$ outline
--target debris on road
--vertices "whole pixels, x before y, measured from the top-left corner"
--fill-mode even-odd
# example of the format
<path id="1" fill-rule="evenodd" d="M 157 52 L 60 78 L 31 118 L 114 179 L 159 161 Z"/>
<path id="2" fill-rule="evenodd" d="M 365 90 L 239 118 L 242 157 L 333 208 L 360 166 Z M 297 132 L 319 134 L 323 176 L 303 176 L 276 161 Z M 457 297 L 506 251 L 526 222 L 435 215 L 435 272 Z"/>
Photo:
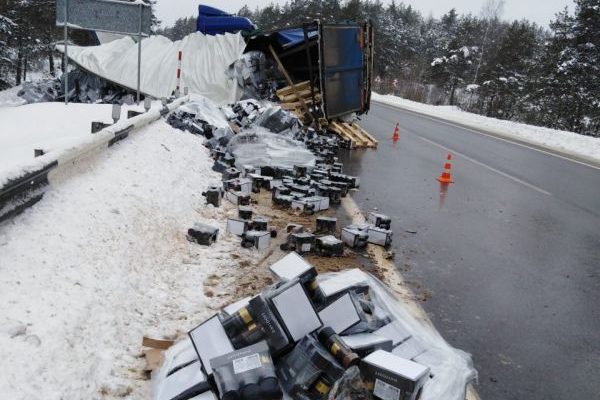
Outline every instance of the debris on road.
<path id="1" fill-rule="evenodd" d="M 370 243 L 388 247 L 392 242 L 391 219 L 380 213 L 371 213 L 367 224 L 344 226 L 338 239 L 337 218 L 319 214 L 334 206 L 348 190 L 360 187 L 360 178 L 344 174 L 333 150 L 340 142 L 336 137 L 316 135 L 299 121 L 277 133 L 258 125 L 266 113 L 281 120 L 290 118 L 290 112 L 246 101 L 250 108 L 234 104 L 222 109 L 223 115 L 241 129 L 236 133 L 233 127 L 220 143 L 206 143 L 222 173 L 222 188 L 212 185 L 204 195 L 223 196 L 235 206 L 235 213 L 227 219 L 227 232 L 240 237 L 242 247 L 264 252 L 272 248 L 267 220 L 255 215 L 271 207 L 274 216 L 310 218 L 311 224 L 288 222 L 280 248 L 289 253 L 270 267 L 278 281 L 261 292 L 228 307 L 190 331 L 186 349 L 194 348 L 200 361 L 194 369 L 204 373 L 180 387 L 185 390 L 196 382 L 214 382 L 210 388 L 218 398 L 260 398 L 325 399 L 336 384 L 338 392 L 350 390 L 340 386 L 346 374 L 355 373 L 354 378 L 361 381 L 366 392 L 381 397 L 382 391 L 395 392 L 407 398 L 427 397 L 427 386 L 461 384 L 462 390 L 473 374 L 467 359 L 429 335 L 421 335 L 420 328 L 402 323 L 407 316 L 399 317 L 396 309 L 403 308 L 392 298 L 384 299 L 388 289 L 364 273 L 352 270 L 332 277 L 318 276 L 315 268 L 302 257 L 312 254 L 321 257 L 344 257 L 344 244 L 352 249 L 363 249 Z M 429 346 L 437 360 L 422 364 L 397 356 L 392 352 L 408 338 L 421 346 Z M 268 147 L 278 144 L 280 149 L 271 156 L 257 157 L 256 143 L 268 136 Z M 442 375 L 428 374 L 435 369 L 446 368 L 455 372 L 463 367 L 463 379 L 446 381 Z M 291 155 L 304 152 L 312 157 L 312 163 L 298 163 Z M 167 380 L 158 372 L 154 378 L 158 394 Z M 373 381 L 370 377 L 377 368 L 390 378 Z M 359 376 L 352 368 L 361 359 Z M 165 364 L 170 364 L 173 356 L 167 351 Z M 455 360 L 451 367 L 445 361 L 446 356 Z M 307 226 L 315 226 L 314 234 Z M 440 346 L 446 350 L 436 352 Z"/>
<path id="2" fill-rule="evenodd" d="M 188 230 L 188 237 L 190 241 L 193 241 L 199 244 L 208 246 L 215 242 L 216 242 L 219 230 L 218 228 L 205 224 L 200 223 L 196 223 L 193 227 Z"/>
<path id="3" fill-rule="evenodd" d="M 433 400 L 442 392 L 445 400 L 463 400 L 466 386 L 475 376 L 468 355 L 452 348 L 439 336 L 431 334 L 431 328 L 412 316 L 383 284 L 370 275 L 356 269 L 343 272 L 318 275 L 314 267 L 296 253 L 290 253 L 269 267 L 279 281 L 259 293 L 231 304 L 189 331 L 187 338 L 183 338 L 164 352 L 164 361 L 152 374 L 155 399 L 188 399 L 201 394 L 207 398 L 232 399 L 328 399 L 331 393 L 348 393 L 339 398 L 346 400 L 356 399 L 349 394 L 360 390 L 369 398 L 389 398 L 386 393 L 393 393 L 395 398 Z"/>

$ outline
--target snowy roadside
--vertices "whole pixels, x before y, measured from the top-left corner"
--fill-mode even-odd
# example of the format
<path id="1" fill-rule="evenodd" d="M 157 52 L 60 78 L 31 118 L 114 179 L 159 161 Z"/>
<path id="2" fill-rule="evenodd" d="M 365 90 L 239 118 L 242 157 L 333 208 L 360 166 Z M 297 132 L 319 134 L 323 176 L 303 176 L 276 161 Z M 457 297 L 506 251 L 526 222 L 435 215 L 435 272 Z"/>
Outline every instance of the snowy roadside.
<path id="1" fill-rule="evenodd" d="M 600 165 L 600 139 L 571 132 L 557 130 L 487 117 L 471 113 L 465 112 L 454 106 L 435 106 L 412 101 L 390 95 L 383 95 L 373 92 L 372 101 L 404 109 L 433 117 L 505 138 L 547 149 L 560 154 L 569 155 L 584 161 L 588 161 L 596 165 Z"/>
<path id="2" fill-rule="evenodd" d="M 21 90 L 22 86 L 20 85 L 6 90 L 0 91 L 0 108 L 5 107 L 14 107 L 23 105 L 27 102 L 16 94 Z"/>
<path id="3" fill-rule="evenodd" d="M 0 344 L 3 350 L 0 368 L 4 373 L 0 379 L 0 394 L 12 399 L 113 398 L 150 398 L 149 387 L 141 372 L 144 361 L 139 355 L 142 336 L 176 336 L 180 330 L 192 327 L 210 314 L 212 305 L 203 290 L 203 281 L 212 274 L 235 263 L 231 256 L 232 249 L 249 260 L 258 255 L 240 248 L 238 239 L 224 234 L 224 217 L 231 205 L 216 209 L 206 205 L 200 192 L 210 183 L 220 181 L 220 176 L 211 170 L 212 160 L 199 137 L 182 133 L 160 121 L 140 130 L 140 134 L 79 165 L 69 176 L 57 177 L 42 202 L 3 225 L 0 230 Z M 184 232 L 195 222 L 204 222 L 218 226 L 222 232 L 216 244 L 208 248 L 189 243 Z"/>
<path id="4" fill-rule="evenodd" d="M 74 103 L 67 105 L 56 103 L 44 103 L 30 104 L 17 107 L 0 107 L 0 119 L 2 127 L 0 134 L 0 176 L 4 172 L 26 164 L 34 159 L 34 149 L 42 149 L 46 152 L 63 150 L 91 137 L 91 121 L 99 121 L 113 124 L 111 116 L 112 104 L 78 104 Z M 121 121 L 127 118 L 127 110 L 133 110 L 144 111 L 142 106 L 130 105 L 121 107 Z M 152 103 L 153 108 L 160 107 L 160 102 L 156 101 Z"/>

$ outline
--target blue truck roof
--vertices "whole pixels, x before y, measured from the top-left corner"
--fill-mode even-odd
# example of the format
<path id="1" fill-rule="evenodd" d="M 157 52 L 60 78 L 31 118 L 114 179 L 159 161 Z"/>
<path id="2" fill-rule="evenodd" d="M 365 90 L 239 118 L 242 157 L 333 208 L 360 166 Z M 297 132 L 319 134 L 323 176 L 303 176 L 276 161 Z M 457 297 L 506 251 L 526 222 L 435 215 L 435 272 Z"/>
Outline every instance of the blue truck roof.
<path id="1" fill-rule="evenodd" d="M 222 34 L 227 32 L 232 33 L 240 31 L 252 31 L 256 29 L 255 25 L 247 18 L 233 15 L 225 12 L 216 8 L 204 5 L 199 5 L 198 9 L 199 13 L 197 21 L 197 31 L 210 35 Z"/>

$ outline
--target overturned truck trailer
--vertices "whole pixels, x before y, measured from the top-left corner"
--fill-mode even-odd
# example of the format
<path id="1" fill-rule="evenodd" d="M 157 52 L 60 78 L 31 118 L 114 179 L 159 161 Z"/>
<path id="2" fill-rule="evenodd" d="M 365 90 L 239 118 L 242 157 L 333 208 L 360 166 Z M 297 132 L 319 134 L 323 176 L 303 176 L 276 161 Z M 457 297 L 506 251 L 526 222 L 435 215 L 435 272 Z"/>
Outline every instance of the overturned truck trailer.
<path id="1" fill-rule="evenodd" d="M 274 60 L 285 75 L 288 86 L 276 92 L 284 107 L 295 112 L 305 120 L 316 121 L 320 127 L 325 127 L 337 133 L 357 147 L 376 147 L 377 141 L 353 122 L 349 122 L 353 114 L 360 115 L 368 112 L 370 104 L 373 56 L 373 29 L 370 22 L 360 23 L 325 23 L 315 21 L 298 27 L 282 29 L 267 33 L 258 33 L 248 37 L 246 51 L 259 50 Z"/>

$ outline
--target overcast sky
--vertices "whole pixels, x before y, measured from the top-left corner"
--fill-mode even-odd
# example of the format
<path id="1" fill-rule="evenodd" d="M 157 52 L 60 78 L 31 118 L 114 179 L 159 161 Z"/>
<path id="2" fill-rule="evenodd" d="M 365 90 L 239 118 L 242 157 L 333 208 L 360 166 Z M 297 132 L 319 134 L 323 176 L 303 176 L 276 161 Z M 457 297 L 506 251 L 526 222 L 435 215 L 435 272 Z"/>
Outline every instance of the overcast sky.
<path id="1" fill-rule="evenodd" d="M 197 4 L 204 4 L 212 6 L 234 13 L 246 4 L 252 9 L 258 6 L 263 6 L 270 3 L 277 3 L 284 4 L 286 0 L 248 0 L 244 1 L 222 0 L 158 0 L 157 9 L 159 19 L 163 22 L 162 26 L 170 25 L 179 17 L 197 16 Z M 505 0 L 504 18 L 509 20 L 526 18 L 539 24 L 546 26 L 556 13 L 568 5 L 572 11 L 572 0 Z M 456 8 L 459 13 L 466 13 L 471 12 L 478 15 L 485 0 L 402 0 L 406 4 L 410 4 L 415 8 L 423 12 L 425 16 L 431 14 L 436 17 L 440 16 L 452 8 Z M 392 0 L 381 0 L 386 4 Z"/>

